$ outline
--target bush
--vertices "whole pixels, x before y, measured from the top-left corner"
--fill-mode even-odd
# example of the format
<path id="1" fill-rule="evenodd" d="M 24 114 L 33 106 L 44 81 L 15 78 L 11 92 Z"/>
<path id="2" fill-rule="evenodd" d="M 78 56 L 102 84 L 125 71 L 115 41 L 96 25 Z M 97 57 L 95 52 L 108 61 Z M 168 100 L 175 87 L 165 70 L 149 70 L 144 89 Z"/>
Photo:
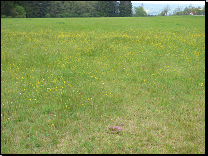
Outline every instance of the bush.
<path id="1" fill-rule="evenodd" d="M 89 13 L 84 13 L 79 16 L 81 17 L 89 17 Z"/>
<path id="2" fill-rule="evenodd" d="M 98 12 L 94 12 L 93 15 L 93 17 L 100 17 L 99 13 Z"/>
<path id="3" fill-rule="evenodd" d="M 70 17 L 70 14 L 69 13 L 65 13 L 65 17 Z"/>
<path id="4" fill-rule="evenodd" d="M 76 13 L 70 13 L 69 16 L 72 17 L 78 17 L 80 16 Z"/>
<path id="5" fill-rule="evenodd" d="M 45 16 L 45 18 L 50 18 L 51 17 L 49 13 L 48 12 Z"/>
<path id="6" fill-rule="evenodd" d="M 17 15 L 16 18 L 25 18 L 25 16 L 23 15 Z"/>
<path id="7" fill-rule="evenodd" d="M 60 14 L 59 13 L 55 15 L 56 18 L 60 18 Z"/>
<path id="8" fill-rule="evenodd" d="M 65 14 L 60 14 L 61 19 L 62 18 L 65 18 Z"/>
<path id="9" fill-rule="evenodd" d="M 1 15 L 1 18 L 6 18 L 6 15 Z"/>
<path id="10" fill-rule="evenodd" d="M 16 10 L 19 16 L 17 17 L 22 18 L 26 18 L 26 14 L 25 10 L 22 6 L 18 6 L 18 4 L 14 9 Z"/>

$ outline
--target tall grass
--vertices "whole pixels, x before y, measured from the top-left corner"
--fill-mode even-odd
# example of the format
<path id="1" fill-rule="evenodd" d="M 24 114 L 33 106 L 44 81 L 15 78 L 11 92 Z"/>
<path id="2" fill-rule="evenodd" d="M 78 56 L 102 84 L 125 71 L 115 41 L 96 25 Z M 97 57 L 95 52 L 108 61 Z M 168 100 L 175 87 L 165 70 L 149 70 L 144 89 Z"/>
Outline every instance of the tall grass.
<path id="1" fill-rule="evenodd" d="M 179 16 L 177 17 L 121 18 L 107 18 L 27 19 L 1 19 L 1 148 L 2 154 L 11 153 L 205 153 L 205 18 L 200 16 Z M 116 134 L 106 129 L 111 126 L 118 126 L 122 128 Z"/>

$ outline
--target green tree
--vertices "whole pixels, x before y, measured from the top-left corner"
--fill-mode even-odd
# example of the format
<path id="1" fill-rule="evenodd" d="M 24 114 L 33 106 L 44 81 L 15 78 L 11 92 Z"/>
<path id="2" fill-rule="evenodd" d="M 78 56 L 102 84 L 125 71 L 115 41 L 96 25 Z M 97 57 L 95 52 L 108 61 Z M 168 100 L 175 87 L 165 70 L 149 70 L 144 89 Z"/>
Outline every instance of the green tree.
<path id="1" fill-rule="evenodd" d="M 17 16 L 20 17 L 34 18 L 38 18 L 49 17 L 48 14 L 49 13 L 51 18 L 52 17 L 97 17 L 101 16 L 108 17 L 114 17 L 121 16 L 125 17 L 133 15 L 132 14 L 131 10 L 132 6 L 131 1 L 120 1 L 122 2 L 116 1 L 1 1 L 1 13 L 2 17 L 6 17 L 3 15 L 15 17 Z"/>
<path id="2" fill-rule="evenodd" d="M 167 16 L 168 11 L 170 11 L 172 9 L 168 6 L 170 5 L 166 5 L 164 9 L 159 15 L 162 16 Z"/>
<path id="3" fill-rule="evenodd" d="M 128 17 L 132 16 L 132 5 L 131 1 L 120 1 L 119 6 L 119 16 L 122 17 Z"/>
<path id="4" fill-rule="evenodd" d="M 107 1 L 107 6 L 108 10 L 107 8 L 107 13 L 109 17 L 117 17 L 118 16 L 119 8 L 119 3 L 116 1 Z"/>
<path id="5" fill-rule="evenodd" d="M 1 1 L 1 15 L 11 16 L 11 9 L 13 9 L 14 5 L 14 1 Z"/>
<path id="6" fill-rule="evenodd" d="M 92 5 L 94 9 L 92 12 L 92 16 L 95 17 L 99 17 L 98 4 L 99 1 L 91 1 L 92 3 Z"/>
<path id="7" fill-rule="evenodd" d="M 165 14 L 164 10 L 158 15 L 161 16 L 165 16 Z"/>
<path id="8" fill-rule="evenodd" d="M 77 8 L 76 6 L 77 10 L 76 11 L 79 17 L 88 17 L 89 15 L 89 13 L 87 9 L 88 5 L 89 4 L 85 1 L 76 1 Z"/>
<path id="9" fill-rule="evenodd" d="M 171 9 L 169 5 L 166 5 L 166 7 L 164 9 L 165 16 L 167 16 L 168 11 L 172 10 Z"/>
<path id="10" fill-rule="evenodd" d="M 189 5 L 189 7 L 185 7 L 185 8 L 182 12 L 183 15 L 188 15 L 192 12 L 194 12 L 194 7 L 191 6 L 193 5 Z"/>
<path id="11" fill-rule="evenodd" d="M 188 7 L 186 7 L 183 12 L 184 15 L 189 15 L 190 13 L 190 9 L 189 11 Z"/>
<path id="12" fill-rule="evenodd" d="M 44 18 L 47 13 L 48 13 L 47 9 L 48 3 L 50 1 L 39 1 L 38 3 L 40 10 L 40 17 Z"/>
<path id="13" fill-rule="evenodd" d="M 81 12 L 81 10 L 79 11 L 78 12 L 79 8 L 79 2 L 78 1 L 75 1 L 71 2 L 71 8 L 70 13 L 70 17 L 79 17 L 79 15 Z"/>
<path id="14" fill-rule="evenodd" d="M 56 17 L 57 12 L 58 13 L 60 13 L 61 1 L 49 1 L 51 2 L 50 13 L 51 17 L 54 17 L 52 18 Z"/>
<path id="15" fill-rule="evenodd" d="M 96 3 L 96 1 L 94 4 L 94 1 L 86 1 L 86 7 L 85 5 L 86 9 L 86 13 L 87 12 L 89 17 L 93 17 L 96 11 L 95 7 L 94 7 Z"/>
<path id="16" fill-rule="evenodd" d="M 108 13 L 108 8 L 109 10 L 107 1 L 98 1 L 98 10 L 99 16 L 104 17 L 108 17 L 109 16 Z"/>
<path id="17" fill-rule="evenodd" d="M 127 16 L 130 17 L 132 16 L 132 6 L 133 8 L 131 1 L 127 1 L 129 2 L 127 12 Z"/>
<path id="18" fill-rule="evenodd" d="M 202 15 L 205 15 L 205 4 L 202 10 Z"/>
<path id="19" fill-rule="evenodd" d="M 34 12 L 33 1 L 25 1 L 26 5 L 25 6 L 26 17 L 29 18 L 33 18 L 34 16 Z"/>
<path id="20" fill-rule="evenodd" d="M 40 10 L 40 4 L 39 6 L 38 1 L 26 1 L 28 4 L 26 8 L 26 14 L 27 18 L 37 18 L 41 17 Z"/>
<path id="21" fill-rule="evenodd" d="M 26 14 L 25 9 L 21 6 L 17 5 L 14 9 L 17 11 L 18 15 L 18 17 L 26 18 Z"/>
<path id="22" fill-rule="evenodd" d="M 109 17 L 114 17 L 118 16 L 119 10 L 119 3 L 116 1 L 98 1 L 98 11 L 100 16 Z"/>
<path id="23" fill-rule="evenodd" d="M 179 6 L 173 11 L 173 15 L 179 15 L 183 14 L 182 11 L 182 7 L 179 7 Z"/>
<path id="24" fill-rule="evenodd" d="M 143 17 L 147 16 L 147 14 L 143 7 L 143 2 L 142 5 L 138 7 L 134 7 L 136 13 L 136 17 Z"/>
<path id="25" fill-rule="evenodd" d="M 194 14 L 197 15 L 201 15 L 202 13 L 203 8 L 202 10 L 200 6 L 198 6 L 198 7 L 194 9 Z"/>
<path id="26" fill-rule="evenodd" d="M 71 7 L 70 1 L 64 1 L 64 5 L 63 3 L 64 7 L 63 13 L 65 17 L 70 17 L 70 13 Z"/>

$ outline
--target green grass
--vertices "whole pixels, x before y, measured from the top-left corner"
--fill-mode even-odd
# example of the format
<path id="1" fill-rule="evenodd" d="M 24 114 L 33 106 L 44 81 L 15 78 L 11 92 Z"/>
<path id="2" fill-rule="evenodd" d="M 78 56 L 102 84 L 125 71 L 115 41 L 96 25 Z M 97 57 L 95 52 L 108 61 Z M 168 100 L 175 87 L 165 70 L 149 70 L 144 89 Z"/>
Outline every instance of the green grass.
<path id="1" fill-rule="evenodd" d="M 174 16 L 173 17 L 123 18 L 102 18 L 32 19 L 1 19 L 1 154 L 12 153 L 146 153 L 205 153 L 205 16 Z M 118 126 L 122 129 L 117 133 L 107 131 L 108 126 Z"/>

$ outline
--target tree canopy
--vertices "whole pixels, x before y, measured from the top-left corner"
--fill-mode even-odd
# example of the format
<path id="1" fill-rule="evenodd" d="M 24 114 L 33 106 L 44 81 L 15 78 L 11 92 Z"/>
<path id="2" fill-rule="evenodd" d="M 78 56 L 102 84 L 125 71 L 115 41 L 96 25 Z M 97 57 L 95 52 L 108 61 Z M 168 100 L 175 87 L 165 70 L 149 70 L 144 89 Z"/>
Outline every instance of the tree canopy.
<path id="1" fill-rule="evenodd" d="M 132 5 L 131 1 L 1 1 L 1 18 L 7 17 L 20 18 L 57 18 L 80 17 L 128 17 L 135 16 L 139 17 L 148 15 L 144 9 L 143 4 L 138 7 L 134 7 L 136 14 L 132 15 Z M 194 15 L 205 15 L 205 6 L 202 8 L 199 7 L 195 8 L 190 5 L 183 10 L 181 6 L 175 9 L 172 15 L 189 15 L 192 11 Z M 159 15 L 163 16 L 167 16 L 169 11 L 170 11 L 170 7 L 167 5 L 164 9 Z"/>
<path id="2" fill-rule="evenodd" d="M 143 2 L 142 5 L 138 7 L 133 7 L 135 8 L 136 16 L 137 17 L 143 17 L 147 16 L 147 14 L 143 7 Z"/>
<path id="3" fill-rule="evenodd" d="M 132 5 L 131 1 L 1 1 L 1 16 L 21 17 L 34 18 L 38 18 L 49 17 L 53 18 L 60 17 L 128 17 L 132 15 Z"/>

